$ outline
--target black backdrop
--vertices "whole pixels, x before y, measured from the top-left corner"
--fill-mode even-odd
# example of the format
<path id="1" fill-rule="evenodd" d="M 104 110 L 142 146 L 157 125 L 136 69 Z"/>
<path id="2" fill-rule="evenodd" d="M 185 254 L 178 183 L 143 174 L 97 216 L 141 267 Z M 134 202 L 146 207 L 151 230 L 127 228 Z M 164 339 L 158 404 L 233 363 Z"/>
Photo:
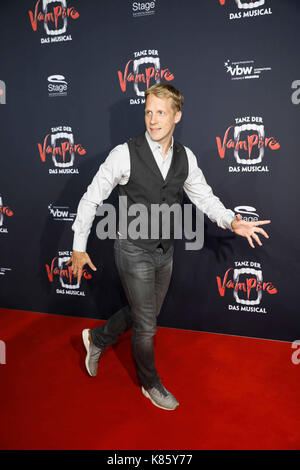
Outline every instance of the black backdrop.
<path id="1" fill-rule="evenodd" d="M 208 182 L 226 206 L 252 220 L 272 219 L 272 224 L 266 228 L 271 238 L 253 250 L 245 240 L 219 228 L 205 217 L 205 244 L 200 251 L 185 251 L 184 241 L 176 241 L 173 277 L 159 320 L 163 326 L 286 340 L 296 340 L 300 334 L 298 299 L 299 225 L 297 210 L 299 158 L 299 104 L 300 68 L 298 54 L 300 40 L 299 21 L 300 5 L 298 0 L 263 0 L 258 3 L 229 0 L 163 0 L 137 2 L 122 0 L 77 0 L 51 3 L 32 0 L 1 1 L 0 33 L 1 37 L 0 100 L 1 123 L 0 130 L 0 238 L 1 242 L 0 271 L 1 307 L 94 318 L 105 319 L 124 304 L 125 299 L 113 260 L 113 240 L 99 241 L 96 235 L 97 216 L 89 239 L 88 251 L 98 270 L 84 278 L 78 288 L 72 288 L 60 266 L 72 249 L 73 233 L 71 229 L 79 200 L 100 165 L 114 146 L 143 131 L 143 92 L 147 83 L 140 82 L 135 86 L 132 80 L 149 76 L 156 66 L 162 81 L 169 81 L 183 92 L 185 99 L 183 119 L 176 129 L 175 137 L 194 151 Z M 65 148 L 71 141 L 76 147 L 73 152 L 66 151 L 65 166 L 59 166 L 64 158 L 52 154 L 53 150 Z M 223 138 L 228 128 L 226 153 L 222 155 Z M 118 202 L 115 190 L 106 202 Z M 155 77 L 150 77 L 149 85 L 155 84 Z M 127 81 L 123 82 L 127 64 Z"/>

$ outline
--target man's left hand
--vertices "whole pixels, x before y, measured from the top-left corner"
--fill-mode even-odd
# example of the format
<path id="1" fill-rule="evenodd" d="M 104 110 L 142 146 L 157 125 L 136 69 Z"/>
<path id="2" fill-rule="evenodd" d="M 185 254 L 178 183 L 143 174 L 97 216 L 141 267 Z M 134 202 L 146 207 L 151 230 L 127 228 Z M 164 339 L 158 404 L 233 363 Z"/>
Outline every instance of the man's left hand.
<path id="1" fill-rule="evenodd" d="M 262 234 L 265 238 L 269 238 L 268 234 L 263 229 L 258 226 L 268 224 L 272 221 L 269 220 L 250 222 L 243 220 L 241 215 L 239 213 L 231 224 L 232 229 L 236 234 L 246 238 L 252 248 L 255 248 L 252 238 L 257 242 L 259 246 L 263 246 L 257 234 Z"/>

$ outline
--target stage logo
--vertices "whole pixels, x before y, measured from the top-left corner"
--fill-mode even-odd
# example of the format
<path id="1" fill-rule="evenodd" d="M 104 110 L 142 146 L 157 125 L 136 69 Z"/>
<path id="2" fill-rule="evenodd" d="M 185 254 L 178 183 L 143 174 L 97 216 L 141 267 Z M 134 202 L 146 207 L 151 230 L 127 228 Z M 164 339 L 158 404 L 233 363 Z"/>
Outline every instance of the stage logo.
<path id="1" fill-rule="evenodd" d="M 14 215 L 14 213 L 10 207 L 8 206 L 3 204 L 2 196 L 0 194 L 0 234 L 3 233 L 8 233 L 8 230 L 6 226 L 5 225 L 5 217 L 10 217 Z"/>
<path id="2" fill-rule="evenodd" d="M 4 276 L 11 271 L 13 270 L 10 268 L 0 267 L 0 276 L 2 277 Z"/>
<path id="3" fill-rule="evenodd" d="M 155 14 L 155 10 L 156 6 L 158 0 L 153 0 L 151 1 L 143 1 L 139 2 L 135 1 L 132 1 L 132 15 L 133 17 L 137 17 L 153 15 Z"/>
<path id="4" fill-rule="evenodd" d="M 239 205 L 234 208 L 234 211 L 236 215 L 240 214 L 241 215 L 243 220 L 251 222 L 255 222 L 259 220 L 259 216 L 257 212 L 255 207 L 246 205 Z"/>
<path id="5" fill-rule="evenodd" d="M 72 252 L 66 251 L 59 251 L 57 256 L 53 258 L 50 264 L 46 264 L 46 271 L 48 280 L 51 284 L 56 286 L 56 294 L 65 295 L 72 295 L 85 296 L 85 291 L 81 289 L 81 284 L 87 280 L 91 279 L 92 277 L 91 273 L 85 268 L 83 268 L 81 281 L 79 283 L 77 278 L 73 276 L 73 274 L 70 265 L 66 265 L 67 261 L 71 258 Z"/>
<path id="6" fill-rule="evenodd" d="M 51 97 L 63 96 L 67 96 L 67 94 L 68 84 L 63 75 L 51 75 L 47 78 L 48 86 L 48 96 Z"/>
<path id="7" fill-rule="evenodd" d="M 272 11 L 270 7 L 266 6 L 269 4 L 269 0 L 218 0 L 221 6 L 228 5 L 231 10 L 232 6 L 234 8 L 229 14 L 229 20 L 253 17 L 264 15 L 271 15 Z"/>
<path id="8" fill-rule="evenodd" d="M 228 304 L 228 310 L 233 310 L 243 312 L 268 313 L 266 307 L 262 306 L 261 304 L 263 296 L 274 295 L 278 293 L 277 289 L 270 280 L 263 280 L 263 273 L 261 265 L 259 262 L 247 261 L 237 261 L 233 263 L 236 266 L 228 268 L 223 276 L 216 276 L 217 286 L 219 295 L 224 298 L 230 296 L 235 303 L 231 304 Z"/>
<path id="9" fill-rule="evenodd" d="M 241 61 L 237 61 L 233 62 L 228 59 L 224 64 L 226 72 L 231 79 L 232 80 L 256 79 L 261 77 L 261 74 L 266 71 L 271 71 L 271 67 L 255 67 L 255 60 Z"/>
<path id="10" fill-rule="evenodd" d="M 292 83 L 291 88 L 295 90 L 292 94 L 291 96 L 291 100 L 294 105 L 298 105 L 300 102 L 300 80 L 294 80 Z"/>
<path id="11" fill-rule="evenodd" d="M 37 143 L 39 156 L 43 164 L 52 161 L 54 168 L 49 168 L 49 174 L 79 174 L 78 168 L 74 168 L 75 158 L 86 156 L 86 149 L 80 144 L 75 143 L 72 128 L 69 126 L 59 126 L 51 128 L 51 133 L 47 134 L 42 142 Z"/>
<path id="12" fill-rule="evenodd" d="M 170 71 L 168 67 L 162 67 L 159 55 L 157 50 L 148 49 L 136 52 L 134 52 L 133 57 L 127 61 L 123 70 L 118 70 L 117 73 L 121 90 L 124 93 L 128 92 L 135 93 L 136 98 L 130 98 L 130 104 L 143 104 L 145 101 L 145 90 L 154 84 L 162 81 L 169 82 L 175 79 L 174 74 Z"/>
<path id="13" fill-rule="evenodd" d="M 229 172 L 269 172 L 268 166 L 263 164 L 266 149 L 269 151 L 274 151 L 280 149 L 280 143 L 272 136 L 266 136 L 265 128 L 262 117 L 252 116 L 246 116 L 239 118 L 235 118 L 235 124 L 227 127 L 223 137 L 216 136 L 218 154 L 221 159 L 225 159 L 229 153 L 233 154 L 236 165 L 227 167 Z"/>
<path id="14" fill-rule="evenodd" d="M 34 32 L 38 31 L 39 27 L 43 28 L 47 36 L 45 37 L 41 37 L 41 44 L 54 43 L 65 41 L 71 41 L 73 36 L 65 34 L 67 33 L 68 20 L 77 20 L 80 16 L 77 10 L 72 6 L 68 8 L 66 0 L 38 0 L 35 5 L 34 9 L 28 11 L 31 27 Z"/>
<path id="15" fill-rule="evenodd" d="M 76 213 L 70 211 L 70 208 L 67 206 L 56 206 L 52 204 L 49 204 L 48 207 L 49 212 L 54 221 L 68 221 L 72 222 L 74 221 L 76 217 Z"/>
<path id="16" fill-rule="evenodd" d="M 6 104 L 6 85 L 4 81 L 2 80 L 0 80 L 0 104 Z"/>

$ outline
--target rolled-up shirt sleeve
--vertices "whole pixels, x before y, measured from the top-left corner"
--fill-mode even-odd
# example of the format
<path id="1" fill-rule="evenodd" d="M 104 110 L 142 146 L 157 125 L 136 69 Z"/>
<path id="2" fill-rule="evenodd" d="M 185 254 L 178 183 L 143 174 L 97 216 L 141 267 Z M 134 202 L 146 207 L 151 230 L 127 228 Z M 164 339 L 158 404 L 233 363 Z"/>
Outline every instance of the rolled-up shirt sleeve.
<path id="1" fill-rule="evenodd" d="M 204 213 L 208 216 L 211 221 L 217 223 L 218 226 L 224 229 L 232 230 L 231 224 L 235 217 L 234 211 L 226 209 L 218 197 L 214 195 L 211 187 L 207 183 L 202 171 L 198 166 L 196 157 L 189 148 L 185 147 L 188 159 L 189 169 L 188 176 L 184 184 L 184 191 L 192 202 Z"/>
<path id="2" fill-rule="evenodd" d="M 85 252 L 88 239 L 98 206 L 103 204 L 103 200 L 107 199 L 117 184 L 124 184 L 128 181 L 130 170 L 130 161 L 128 145 L 125 143 L 114 148 L 110 153 L 106 159 L 100 166 L 98 171 L 82 197 L 79 203 L 77 211 L 77 215 L 72 227 L 74 233 L 73 246 L 73 251 Z"/>

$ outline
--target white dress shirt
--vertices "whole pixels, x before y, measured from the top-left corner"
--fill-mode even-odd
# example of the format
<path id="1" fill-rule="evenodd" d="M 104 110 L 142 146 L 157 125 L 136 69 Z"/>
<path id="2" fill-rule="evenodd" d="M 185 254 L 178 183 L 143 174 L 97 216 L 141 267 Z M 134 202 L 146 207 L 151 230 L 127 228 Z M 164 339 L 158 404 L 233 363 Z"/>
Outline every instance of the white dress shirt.
<path id="1" fill-rule="evenodd" d="M 98 206 L 103 204 L 103 201 L 108 198 L 113 189 L 119 184 L 124 185 L 129 181 L 130 171 L 130 157 L 128 145 L 125 143 L 115 147 L 109 154 L 105 161 L 101 164 L 98 171 L 80 201 L 77 212 L 77 216 L 72 226 L 74 232 L 73 251 L 85 252 L 88 238 Z M 214 222 L 220 227 L 224 229 L 231 229 L 231 223 L 234 219 L 235 215 L 233 211 L 224 207 L 219 198 L 214 195 L 211 188 L 206 182 L 205 178 L 200 168 L 198 167 L 197 160 L 193 152 L 188 148 L 184 146 L 188 160 L 188 175 L 184 183 L 183 189 L 191 201 Z M 162 146 L 151 139 L 147 131 L 145 135 L 157 164 L 164 179 L 166 178 L 173 156 L 173 149 L 174 139 L 172 136 L 172 143 L 165 157 L 163 155 Z"/>

